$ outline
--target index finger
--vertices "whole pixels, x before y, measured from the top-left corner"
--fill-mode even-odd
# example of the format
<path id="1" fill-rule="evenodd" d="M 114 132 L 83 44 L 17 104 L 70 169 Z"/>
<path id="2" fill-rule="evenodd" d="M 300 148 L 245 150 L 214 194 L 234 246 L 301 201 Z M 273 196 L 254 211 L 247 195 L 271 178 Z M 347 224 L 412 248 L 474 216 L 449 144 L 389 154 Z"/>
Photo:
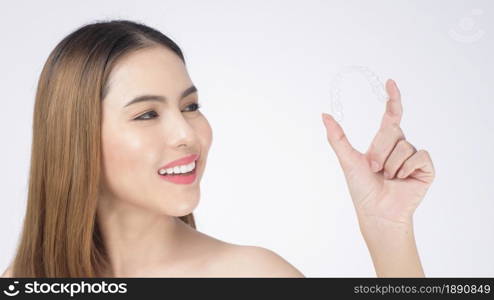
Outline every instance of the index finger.
<path id="1" fill-rule="evenodd" d="M 394 124 L 395 125 L 399 126 L 401 121 L 402 115 L 403 110 L 401 100 L 401 94 L 394 80 L 388 79 L 386 83 L 386 90 L 389 96 L 389 100 L 386 103 L 386 109 L 381 122 L 381 128 L 390 126 Z"/>

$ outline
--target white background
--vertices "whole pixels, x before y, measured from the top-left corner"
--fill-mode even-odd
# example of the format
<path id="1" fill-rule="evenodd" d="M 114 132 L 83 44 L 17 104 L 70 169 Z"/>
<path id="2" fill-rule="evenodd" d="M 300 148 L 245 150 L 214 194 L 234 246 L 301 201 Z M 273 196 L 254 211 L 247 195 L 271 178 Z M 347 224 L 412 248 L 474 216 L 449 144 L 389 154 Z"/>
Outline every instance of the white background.
<path id="1" fill-rule="evenodd" d="M 402 127 L 408 140 L 419 149 L 429 150 L 437 173 L 436 179 L 415 215 L 415 234 L 426 277 L 494 276 L 494 247 L 493 138 L 494 2 L 488 1 L 181 1 L 12 1 L 3 4 L 0 14 L 0 89 L 2 93 L 0 103 L 0 202 L 0 268 L 2 273 L 13 257 L 25 211 L 31 140 L 32 113 L 38 76 L 49 53 L 61 39 L 81 25 L 98 20 L 120 18 L 142 22 L 163 32 L 182 48 L 192 80 L 198 88 L 202 110 L 212 126 L 214 138 L 201 188 L 201 200 L 195 212 L 198 230 L 228 242 L 266 247 L 280 254 L 308 277 L 342 277 L 375 276 L 371 258 L 360 234 L 353 206 L 338 162 L 326 139 L 320 112 L 331 112 L 331 80 L 340 72 L 342 79 L 335 89 L 341 92 L 338 101 L 343 118 L 341 124 L 357 150 L 365 151 L 377 130 L 385 104 L 377 99 L 364 72 L 346 72 L 348 66 L 361 66 L 384 82 L 387 78 L 395 79 L 402 92 L 404 111 Z"/>

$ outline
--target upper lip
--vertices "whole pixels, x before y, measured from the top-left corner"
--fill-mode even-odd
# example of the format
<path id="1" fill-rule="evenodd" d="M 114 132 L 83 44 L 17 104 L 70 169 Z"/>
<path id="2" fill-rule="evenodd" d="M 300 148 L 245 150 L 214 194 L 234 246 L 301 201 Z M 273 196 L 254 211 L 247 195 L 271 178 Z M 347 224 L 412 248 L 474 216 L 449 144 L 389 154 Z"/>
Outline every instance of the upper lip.
<path id="1" fill-rule="evenodd" d="M 161 167 L 159 170 L 164 169 L 172 168 L 173 167 L 182 165 L 186 165 L 198 159 L 200 155 L 196 154 L 192 154 L 181 158 L 177 160 L 171 162 Z"/>

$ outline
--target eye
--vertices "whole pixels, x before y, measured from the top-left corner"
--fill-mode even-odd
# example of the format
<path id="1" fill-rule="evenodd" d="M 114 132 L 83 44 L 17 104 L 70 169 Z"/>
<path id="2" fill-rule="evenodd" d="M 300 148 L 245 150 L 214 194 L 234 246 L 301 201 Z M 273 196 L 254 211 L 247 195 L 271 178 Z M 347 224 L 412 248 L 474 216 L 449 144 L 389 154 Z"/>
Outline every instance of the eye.
<path id="1" fill-rule="evenodd" d="M 155 119 L 154 118 L 159 115 L 154 111 L 151 111 L 147 112 L 134 119 L 139 121 Z M 193 103 L 190 105 L 186 107 L 188 108 L 192 107 L 192 109 L 185 112 L 194 112 L 200 109 L 201 105 L 197 103 Z M 147 116 L 152 116 L 150 117 L 145 117 Z"/>
<path id="2" fill-rule="evenodd" d="M 191 111 L 196 111 L 200 109 L 201 105 L 198 103 L 193 103 L 187 107 L 194 107 L 196 108 Z"/>
<path id="3" fill-rule="evenodd" d="M 154 118 L 155 117 L 148 118 L 144 118 L 144 116 L 154 115 L 157 116 L 157 113 L 154 111 L 151 111 L 147 112 L 136 118 L 133 120 L 149 120 Z"/>

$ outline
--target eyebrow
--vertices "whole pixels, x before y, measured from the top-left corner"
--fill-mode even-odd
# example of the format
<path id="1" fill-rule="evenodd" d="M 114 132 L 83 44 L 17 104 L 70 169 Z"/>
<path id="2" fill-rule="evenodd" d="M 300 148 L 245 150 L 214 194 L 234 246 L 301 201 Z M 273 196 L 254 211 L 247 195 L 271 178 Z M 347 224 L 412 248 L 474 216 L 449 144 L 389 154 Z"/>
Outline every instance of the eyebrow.
<path id="1" fill-rule="evenodd" d="M 167 102 L 167 99 L 165 96 L 157 95 L 141 95 L 128 102 L 124 107 L 140 102 L 149 101 Z M 193 85 L 192 86 L 183 91 L 180 99 L 182 99 L 191 94 L 195 92 L 197 92 L 197 88 Z"/>

